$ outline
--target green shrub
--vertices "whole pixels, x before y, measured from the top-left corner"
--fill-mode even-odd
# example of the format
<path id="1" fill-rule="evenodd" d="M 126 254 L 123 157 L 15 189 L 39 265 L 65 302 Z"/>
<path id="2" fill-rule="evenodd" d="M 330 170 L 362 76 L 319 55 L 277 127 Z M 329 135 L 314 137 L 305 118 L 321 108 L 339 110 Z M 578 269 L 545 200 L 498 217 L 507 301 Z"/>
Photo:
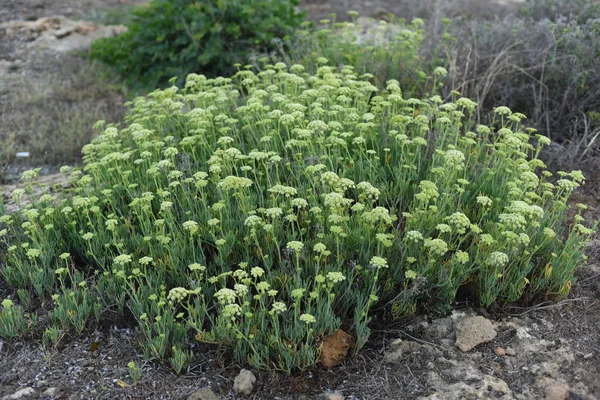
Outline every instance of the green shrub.
<path id="1" fill-rule="evenodd" d="M 155 87 L 176 76 L 182 78 L 190 72 L 199 72 L 211 76 L 233 73 L 233 63 L 245 63 L 252 49 L 269 49 L 274 38 L 282 38 L 301 23 L 303 16 L 295 11 L 296 0 L 271 1 L 267 0 L 153 0 L 147 5 L 133 11 L 132 21 L 128 24 L 128 32 L 118 37 L 102 39 L 92 45 L 91 55 L 114 66 L 119 73 L 127 78 L 130 85 L 137 87 Z"/>
<path id="2" fill-rule="evenodd" d="M 540 296 L 564 297 L 571 287 L 574 271 L 583 259 L 582 249 L 592 232 L 576 215 L 574 224 L 566 224 L 569 196 L 585 179 L 579 171 L 552 176 L 537 157 L 547 138 L 537 135 L 537 147 L 529 143 L 532 132 L 521 127 L 522 115 L 498 106 L 491 127 L 474 122 L 475 103 L 462 97 L 445 104 L 438 95 L 423 99 L 404 98 L 397 81 L 389 81 L 383 91 L 356 75 L 350 66 L 338 69 L 321 65 L 314 74 L 305 73 L 303 66 L 279 63 L 257 74 L 249 70 L 240 71 L 231 79 L 189 75 L 183 89 L 174 86 L 134 100 L 123 130 L 110 125 L 85 149 L 84 171 L 63 168 L 73 186 L 61 201 L 48 195 L 35 197 L 17 213 L 0 218 L 7 249 L 0 272 L 13 290 L 32 287 L 31 276 L 17 270 L 57 274 L 57 280 L 47 282 L 55 297 L 85 291 L 87 302 L 74 295 L 69 310 L 79 309 L 83 303 L 90 318 L 96 301 L 114 309 L 123 301 L 140 326 L 144 353 L 149 357 L 170 361 L 177 373 L 185 368 L 191 356 L 185 345 L 188 332 L 194 332 L 197 340 L 230 346 L 237 360 L 258 368 L 288 371 L 312 366 L 319 358 L 318 341 L 342 327 L 356 335 L 357 350 L 368 340 L 372 306 L 386 306 L 396 316 L 422 310 L 449 310 L 460 287 L 472 288 L 474 299 L 484 306 Z M 18 192 L 12 196 L 24 199 L 28 193 Z M 46 284 L 37 294 L 46 297 Z M 112 298 L 119 291 L 125 298 Z"/>
<path id="3" fill-rule="evenodd" d="M 595 0 L 527 0 L 524 5 L 519 8 L 519 16 L 530 18 L 537 20 L 548 19 L 554 21 L 568 21 L 573 20 L 580 23 L 584 23 L 591 19 L 595 19 L 600 17 L 600 4 Z"/>
<path id="4" fill-rule="evenodd" d="M 320 65 L 319 60 L 326 59 L 338 66 L 350 65 L 354 67 L 357 74 L 369 76 L 377 87 L 385 88 L 385 82 L 391 79 L 398 80 L 406 97 L 424 97 L 437 92 L 443 76 L 432 74 L 436 67 L 448 65 L 444 58 L 436 58 L 432 52 L 425 58 L 422 53 L 424 37 L 424 22 L 420 19 L 415 19 L 408 25 L 404 20 L 394 18 L 389 22 L 360 17 L 354 12 L 349 12 L 353 22 L 334 22 L 330 20 L 323 20 L 315 27 L 306 22 L 305 29 L 299 30 L 281 45 L 277 54 L 269 60 L 273 63 L 284 61 L 287 65 L 299 64 L 305 66 L 310 73 L 314 73 Z M 450 38 L 443 35 L 442 41 Z"/>

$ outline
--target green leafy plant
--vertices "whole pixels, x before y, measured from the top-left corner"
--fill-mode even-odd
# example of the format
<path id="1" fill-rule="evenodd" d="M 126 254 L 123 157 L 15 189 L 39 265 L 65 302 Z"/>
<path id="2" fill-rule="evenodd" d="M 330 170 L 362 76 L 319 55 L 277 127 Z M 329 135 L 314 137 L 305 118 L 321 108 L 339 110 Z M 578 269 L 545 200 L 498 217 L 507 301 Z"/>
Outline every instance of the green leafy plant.
<path id="1" fill-rule="evenodd" d="M 134 361 L 130 361 L 127 365 L 128 367 L 129 375 L 131 378 L 134 384 L 137 384 L 141 379 L 142 375 L 142 371 Z"/>
<path id="2" fill-rule="evenodd" d="M 19 211 L 1 220 L 5 245 L 15 249 L 4 254 L 2 270 L 34 262 L 37 269 L 50 270 L 57 276 L 50 288 L 55 299 L 54 320 L 82 331 L 91 316 L 101 317 L 93 304 L 111 307 L 122 302 L 139 324 L 144 356 L 170 362 L 176 373 L 184 371 L 192 356 L 186 343 L 191 331 L 197 341 L 230 346 L 236 359 L 254 367 L 288 372 L 309 367 L 319 361 L 319 342 L 341 328 L 355 335 L 357 351 L 367 342 L 373 309 L 384 309 L 397 317 L 420 310 L 448 311 L 460 287 L 468 287 L 481 306 L 545 297 L 559 298 L 568 294 L 593 228 L 585 227 L 579 213 L 567 224 L 569 197 L 584 180 L 581 171 L 550 173 L 538 156 L 549 139 L 522 125 L 524 115 L 496 106 L 489 126 L 476 123 L 476 102 L 456 96 L 446 103 L 436 94 L 421 99 L 404 97 L 397 80 L 389 80 L 381 90 L 351 66 L 336 68 L 321 59 L 313 74 L 300 65 L 263 65 L 260 72 L 240 70 L 231 78 L 213 78 L 190 73 L 183 88 L 172 86 L 132 100 L 124 129 L 96 124 L 102 133 L 84 148 L 84 169 L 62 168 L 71 185 L 60 199 L 12 192 L 22 201 Z M 11 289 L 31 288 L 30 275 L 12 275 Z M 97 296 L 98 288 L 113 288 Z"/>
<path id="3" fill-rule="evenodd" d="M 28 321 L 25 315 L 23 308 L 13 303 L 10 299 L 5 299 L 1 302 L 0 319 L 0 337 L 9 340 L 25 335 L 28 331 Z"/>
<path id="4" fill-rule="evenodd" d="M 271 1 L 267 0 L 155 0 L 135 10 L 127 32 L 119 37 L 98 40 L 92 45 L 91 55 L 114 66 L 119 73 L 127 78 L 129 85 L 154 88 L 175 76 L 183 79 L 189 72 L 201 72 L 210 76 L 230 74 L 234 63 L 245 63 L 252 49 L 268 50 L 273 48 L 271 42 L 274 38 L 283 38 L 302 22 L 303 16 L 295 10 L 296 0 Z"/>

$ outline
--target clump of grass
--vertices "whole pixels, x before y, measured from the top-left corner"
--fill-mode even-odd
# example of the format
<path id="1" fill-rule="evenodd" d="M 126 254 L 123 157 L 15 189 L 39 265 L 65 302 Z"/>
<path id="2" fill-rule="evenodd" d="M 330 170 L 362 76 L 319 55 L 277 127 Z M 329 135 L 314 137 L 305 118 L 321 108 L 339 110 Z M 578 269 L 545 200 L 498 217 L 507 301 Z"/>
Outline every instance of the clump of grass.
<path id="1" fill-rule="evenodd" d="M 199 341 L 230 346 L 237 361 L 259 368 L 291 371 L 308 367 L 319 361 L 319 340 L 341 328 L 354 333 L 358 351 L 368 338 L 373 307 L 384 307 L 396 317 L 419 309 L 449 310 L 459 288 L 467 284 L 482 307 L 537 296 L 563 297 L 570 291 L 575 270 L 584 259 L 582 251 L 592 232 L 577 214 L 574 224 L 566 224 L 568 196 L 585 180 L 580 171 L 551 174 L 537 157 L 548 139 L 522 127 L 523 115 L 499 106 L 489 127 L 475 123 L 476 103 L 463 97 L 446 103 L 437 95 L 421 99 L 404 97 L 397 81 L 389 80 L 382 91 L 347 65 L 339 70 L 320 58 L 314 75 L 300 65 L 265 65 L 260 73 L 241 69 L 233 78 L 209 78 L 191 73 L 182 89 L 175 86 L 134 99 L 124 127 L 96 125 L 103 132 L 84 148 L 84 169 L 62 168 L 72 187 L 59 198 L 48 194 L 34 198 L 17 212 L 0 218 L 0 237 L 7 247 L 0 272 L 6 287 L 53 299 L 51 343 L 67 328 L 81 332 L 102 317 L 101 308 L 133 315 L 140 328 L 142 348 L 146 357 L 168 361 L 177 373 L 184 371 L 192 356 L 186 342 L 191 331 Z M 32 187 L 13 191 L 14 202 L 22 203 Z M 22 178 L 31 183 L 38 172 L 30 170 Z"/>

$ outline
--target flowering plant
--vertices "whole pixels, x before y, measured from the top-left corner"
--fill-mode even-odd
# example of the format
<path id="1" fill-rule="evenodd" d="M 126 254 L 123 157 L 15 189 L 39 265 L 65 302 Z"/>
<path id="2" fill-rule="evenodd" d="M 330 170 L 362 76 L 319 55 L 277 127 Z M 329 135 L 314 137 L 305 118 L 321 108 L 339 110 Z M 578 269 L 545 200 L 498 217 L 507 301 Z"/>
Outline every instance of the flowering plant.
<path id="1" fill-rule="evenodd" d="M 355 334 L 357 350 L 367 341 L 372 308 L 388 306 L 395 316 L 413 312 L 417 307 L 448 310 L 461 286 L 469 283 L 482 306 L 515 301 L 524 296 L 567 295 L 576 268 L 584 259 L 582 249 L 593 230 L 584 226 L 578 213 L 573 225 L 566 225 L 568 196 L 585 180 L 580 172 L 560 172 L 555 178 L 537 157 L 548 139 L 537 134 L 537 147 L 528 142 L 535 133 L 521 126 L 522 115 L 498 106 L 491 126 L 477 125 L 472 117 L 476 103 L 461 97 L 445 104 L 438 95 L 423 99 L 404 98 L 397 81 L 389 81 L 382 91 L 347 66 L 339 70 L 322 64 L 314 75 L 306 73 L 301 65 L 267 64 L 260 73 L 244 68 L 233 77 L 209 79 L 191 73 L 182 89 L 174 86 L 133 100 L 125 129 L 97 124 L 102 133 L 84 149 L 84 170 L 64 168 L 72 186 L 62 200 L 45 195 L 23 204 L 19 212 L 0 218 L 7 249 L 0 273 L 11 288 L 33 289 L 39 298 L 54 294 L 56 310 L 52 314 L 65 330 L 71 323 L 79 332 L 86 327 L 82 319 L 101 318 L 97 304 L 124 313 L 127 307 L 135 317 L 143 335 L 142 345 L 146 356 L 170 361 L 177 372 L 183 371 L 192 355 L 186 348 L 186 333 L 194 330 L 197 340 L 231 346 L 237 359 L 259 368 L 289 371 L 310 366 L 319 359 L 319 340 L 343 327 Z"/>

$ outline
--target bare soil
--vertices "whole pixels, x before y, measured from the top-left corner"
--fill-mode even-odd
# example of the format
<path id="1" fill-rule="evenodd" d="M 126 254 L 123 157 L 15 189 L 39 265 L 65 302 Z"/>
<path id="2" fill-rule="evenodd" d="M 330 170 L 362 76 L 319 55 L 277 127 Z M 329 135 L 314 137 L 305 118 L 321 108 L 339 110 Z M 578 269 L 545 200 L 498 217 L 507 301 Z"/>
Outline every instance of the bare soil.
<path id="1" fill-rule="evenodd" d="M 81 336 L 64 336 L 57 347 L 44 346 L 39 337 L 15 343 L 0 342 L 0 398 L 11 395 L 21 388 L 32 387 L 37 393 L 26 398 L 89 399 L 182 399 L 203 387 L 209 387 L 223 399 L 234 399 L 232 383 L 240 368 L 226 349 L 198 344 L 193 349 L 195 358 L 185 375 L 177 376 L 166 366 L 142 359 L 137 344 L 139 337 L 133 322 L 115 320 Z M 525 372 L 528 365 L 542 362 L 539 354 L 521 354 L 512 358 L 496 355 L 496 347 L 509 348 L 515 339 L 514 329 L 502 328 L 494 341 L 477 347 L 476 358 L 458 353 L 453 347 L 431 339 L 417 327 L 433 319 L 425 314 L 386 324 L 376 320 L 370 340 L 359 353 L 345 360 L 342 365 L 327 369 L 320 365 L 291 377 L 256 370 L 257 384 L 249 399 L 309 399 L 328 391 L 339 390 L 346 399 L 414 399 L 432 394 L 431 373 L 448 374 L 439 361 L 440 357 L 452 357 L 462 362 L 468 362 L 478 373 L 496 376 L 505 381 L 515 394 L 531 393 L 531 399 L 546 398 L 537 374 Z M 562 345 L 570 348 L 574 357 L 569 365 L 559 365 L 558 378 L 571 387 L 568 399 L 600 397 L 600 239 L 589 245 L 589 265 L 577 272 L 578 281 L 568 299 L 562 302 L 515 306 L 499 310 L 476 310 L 481 314 L 495 321 L 519 320 L 528 326 L 532 335 L 556 344 L 557 352 Z M 514 11 L 514 4 L 505 3 L 493 12 L 476 1 L 449 1 L 444 5 L 441 1 L 405 2 L 395 1 L 305 0 L 301 3 L 312 19 L 326 18 L 332 11 L 341 16 L 353 8 L 366 16 L 383 16 L 389 11 L 408 18 L 452 3 L 458 7 L 456 13 L 480 13 L 484 18 Z M 13 85 L 30 85 L 31 90 L 43 91 L 53 74 L 44 74 L 49 70 L 62 73 L 65 82 L 69 82 L 69 75 L 81 71 L 82 59 L 76 55 L 46 55 L 20 64 L 19 71 L 11 70 L 0 76 L 0 109 L 12 115 L 0 117 L 0 130 L 23 109 L 5 106 L 15 101 Z M 0 22 L 12 20 L 31 20 L 59 14 L 74 18 L 97 20 L 102 14 L 133 2 L 124 0 L 3 0 L 0 5 Z M 400 362 L 389 363 L 383 358 L 398 337 L 422 343 L 428 351 L 419 351 L 406 355 Z M 598 176 L 592 175 L 586 189 L 577 193 L 577 201 L 593 206 L 586 217 L 595 220 L 599 218 Z M 20 56 L 18 43 L 4 40 L 0 35 L 0 61 L 15 62 Z M 92 104 L 104 105 L 100 114 L 120 115 L 108 107 L 123 99 L 119 96 L 104 94 L 91 98 Z M 136 383 L 132 381 L 126 365 L 133 360 L 142 368 L 142 379 Z M 457 309 L 477 308 L 464 299 L 456 304 Z M 99 354 L 90 351 L 91 343 L 99 343 Z M 16 175 L 21 168 L 13 162 L 10 171 Z M 43 396 L 47 388 L 56 388 L 54 395 Z M 596 171 L 597 163 L 586 165 L 586 171 Z M 79 101 L 89 101 L 84 88 Z M 493 392 L 487 398 L 497 398 Z"/>

